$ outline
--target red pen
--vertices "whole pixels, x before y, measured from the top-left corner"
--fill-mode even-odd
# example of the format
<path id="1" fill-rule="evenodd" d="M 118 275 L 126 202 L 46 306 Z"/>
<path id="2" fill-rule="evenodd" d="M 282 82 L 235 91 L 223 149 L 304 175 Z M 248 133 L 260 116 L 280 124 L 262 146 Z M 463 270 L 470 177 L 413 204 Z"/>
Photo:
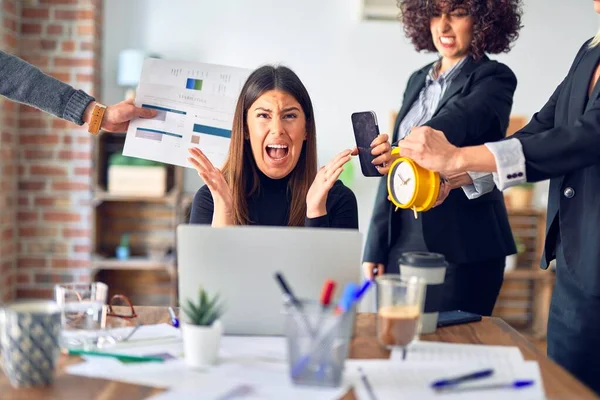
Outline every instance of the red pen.
<path id="1" fill-rule="evenodd" d="M 321 291 L 320 302 L 323 308 L 326 308 L 331 302 L 335 288 L 336 284 L 335 281 L 331 280 L 326 280 Z"/>

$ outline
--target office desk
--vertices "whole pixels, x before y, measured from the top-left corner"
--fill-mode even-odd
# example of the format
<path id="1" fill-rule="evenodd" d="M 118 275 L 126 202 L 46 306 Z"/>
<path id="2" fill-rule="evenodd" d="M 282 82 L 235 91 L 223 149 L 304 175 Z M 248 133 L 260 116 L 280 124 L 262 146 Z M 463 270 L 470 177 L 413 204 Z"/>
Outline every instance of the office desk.
<path id="1" fill-rule="evenodd" d="M 441 328 L 434 334 L 422 336 L 423 340 L 441 341 L 451 343 L 462 343 L 518 346 L 526 359 L 538 361 L 544 383 L 547 399 L 597 399 L 595 395 L 563 369 L 550 360 L 531 343 L 500 319 L 494 318 L 484 318 L 481 322 Z M 64 372 L 64 366 L 81 361 L 79 357 L 61 356 L 55 383 L 51 387 L 43 388 L 14 390 L 4 375 L 0 374 L 0 392 L 2 400 L 12 400 L 81 399 L 119 400 L 124 399 L 143 399 L 163 391 L 161 389 L 69 375 Z M 358 314 L 356 321 L 356 336 L 351 343 L 351 358 L 386 358 L 390 355 L 378 345 L 375 333 L 375 314 Z M 169 323 L 170 319 L 165 307 L 136 307 L 140 322 L 148 324 L 161 323 Z M 354 399 L 353 393 L 348 393 L 343 399 Z"/>

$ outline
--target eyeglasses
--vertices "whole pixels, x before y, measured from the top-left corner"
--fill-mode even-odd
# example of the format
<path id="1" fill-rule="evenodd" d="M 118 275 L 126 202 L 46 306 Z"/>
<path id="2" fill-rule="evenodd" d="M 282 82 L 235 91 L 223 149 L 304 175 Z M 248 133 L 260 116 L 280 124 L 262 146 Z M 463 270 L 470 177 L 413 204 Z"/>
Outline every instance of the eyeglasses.
<path id="1" fill-rule="evenodd" d="M 110 301 L 108 305 L 106 316 L 109 317 L 114 317 L 129 320 L 133 319 L 137 317 L 133 304 L 127 296 L 120 294 L 116 294 L 112 296 Z M 125 305 L 119 304 L 119 300 L 125 303 Z M 118 307 L 115 312 L 112 306 Z M 129 308 L 129 310 L 126 309 Z"/>
<path id="2" fill-rule="evenodd" d="M 128 297 L 122 294 L 114 294 L 111 298 L 107 306 L 106 311 L 103 317 L 103 327 L 106 333 L 103 345 L 111 345 L 129 340 L 140 327 L 141 323 L 137 320 L 138 316 L 132 303 Z"/>

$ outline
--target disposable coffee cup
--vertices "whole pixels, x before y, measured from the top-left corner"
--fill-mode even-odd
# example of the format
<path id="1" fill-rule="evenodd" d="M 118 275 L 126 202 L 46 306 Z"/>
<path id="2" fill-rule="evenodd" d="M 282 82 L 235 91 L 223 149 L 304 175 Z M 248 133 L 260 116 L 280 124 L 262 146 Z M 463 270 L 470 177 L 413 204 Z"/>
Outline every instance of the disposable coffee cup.
<path id="1" fill-rule="evenodd" d="M 448 264 L 442 254 L 427 252 L 404 252 L 399 259 L 399 265 L 400 275 L 405 277 L 414 276 L 424 279 L 426 283 L 426 289 L 423 310 L 421 320 L 421 328 L 420 333 L 425 334 L 435 332 L 442 300 L 445 275 Z"/>

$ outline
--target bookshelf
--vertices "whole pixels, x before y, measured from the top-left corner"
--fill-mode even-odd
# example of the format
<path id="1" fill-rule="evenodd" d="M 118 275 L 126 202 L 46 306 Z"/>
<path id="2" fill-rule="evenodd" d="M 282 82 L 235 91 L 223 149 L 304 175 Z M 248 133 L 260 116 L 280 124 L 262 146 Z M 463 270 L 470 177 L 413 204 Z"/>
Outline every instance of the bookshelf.
<path id="1" fill-rule="evenodd" d="M 550 300 L 554 283 L 555 275 L 553 271 L 540 269 L 539 267 L 544 244 L 546 211 L 542 209 L 531 208 L 521 209 L 515 209 L 508 207 L 509 220 L 514 238 L 522 243 L 524 250 L 518 255 L 515 269 L 505 272 L 504 281 L 494 310 L 493 315 L 503 319 L 517 329 L 527 332 L 537 338 L 545 337 Z"/>
<path id="2" fill-rule="evenodd" d="M 125 140 L 125 133 L 103 133 L 96 138 L 93 153 L 92 224 L 92 242 L 91 273 L 92 279 L 107 283 L 110 291 L 109 296 L 118 293 L 127 295 L 135 305 L 177 306 L 176 226 L 186 221 L 192 198 L 183 194 L 183 168 L 166 164 L 166 192 L 160 196 L 114 194 L 108 191 L 108 160 L 112 154 L 122 152 Z M 126 259 L 117 259 L 115 251 L 124 233 L 130 234 L 130 257 Z"/>

